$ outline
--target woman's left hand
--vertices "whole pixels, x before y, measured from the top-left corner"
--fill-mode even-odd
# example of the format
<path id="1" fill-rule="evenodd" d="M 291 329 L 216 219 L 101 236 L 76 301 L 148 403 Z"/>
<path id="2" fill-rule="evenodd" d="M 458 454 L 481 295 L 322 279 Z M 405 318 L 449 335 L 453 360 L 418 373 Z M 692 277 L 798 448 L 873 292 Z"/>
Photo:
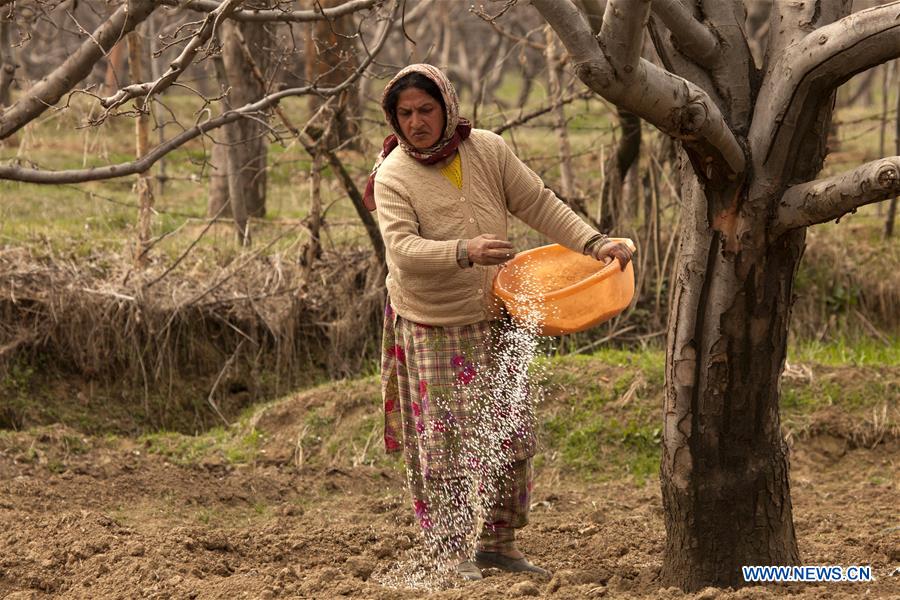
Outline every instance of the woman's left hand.
<path id="1" fill-rule="evenodd" d="M 622 270 L 624 271 L 633 254 L 631 250 L 626 244 L 614 241 L 610 241 L 600 246 L 595 246 L 591 252 L 592 256 L 597 260 L 605 262 L 607 258 L 611 258 L 618 259 Z"/>

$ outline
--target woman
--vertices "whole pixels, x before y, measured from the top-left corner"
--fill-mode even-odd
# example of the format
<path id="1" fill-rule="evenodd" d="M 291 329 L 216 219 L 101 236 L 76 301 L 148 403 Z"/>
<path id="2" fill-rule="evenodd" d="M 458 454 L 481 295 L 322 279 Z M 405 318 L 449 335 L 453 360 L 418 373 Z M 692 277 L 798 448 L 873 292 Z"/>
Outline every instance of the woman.
<path id="1" fill-rule="evenodd" d="M 515 530 L 527 524 L 534 438 L 530 415 L 523 415 L 521 404 L 496 391 L 496 375 L 488 376 L 499 350 L 496 325 L 502 314 L 492 300 L 492 282 L 497 268 L 515 255 L 512 244 L 507 241 L 507 213 L 511 213 L 556 242 L 599 259 L 618 258 L 623 269 L 632 256 L 628 248 L 593 230 L 543 185 L 542 180 L 514 155 L 499 135 L 473 128 L 458 115 L 459 103 L 452 85 L 439 68 L 419 63 L 402 69 L 386 87 L 381 105 L 393 134 L 387 138 L 366 191 L 367 206 L 377 210 L 379 226 L 386 245 L 388 269 L 382 369 L 382 389 L 385 412 L 385 444 L 388 452 L 403 450 L 414 509 L 430 552 L 468 580 L 482 579 L 479 567 L 549 574 L 530 563 L 515 545 Z M 477 537 L 477 521 L 484 521 Z"/>

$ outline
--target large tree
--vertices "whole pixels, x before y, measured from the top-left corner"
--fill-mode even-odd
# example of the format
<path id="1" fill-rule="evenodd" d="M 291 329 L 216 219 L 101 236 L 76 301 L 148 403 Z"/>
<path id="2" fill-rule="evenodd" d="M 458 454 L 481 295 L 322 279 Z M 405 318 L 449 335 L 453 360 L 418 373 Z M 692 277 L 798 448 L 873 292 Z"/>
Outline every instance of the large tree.
<path id="1" fill-rule="evenodd" d="M 849 0 L 774 1 L 761 62 L 754 61 L 745 31 L 745 6 L 740 0 L 608 0 L 598 36 L 592 35 L 588 21 L 572 0 L 531 0 L 567 47 L 575 73 L 590 89 L 681 141 L 683 214 L 667 346 L 663 449 L 661 478 L 667 534 L 662 581 L 691 591 L 707 586 L 742 586 L 741 565 L 798 564 L 799 554 L 792 517 L 788 453 L 779 422 L 779 382 L 784 364 L 795 274 L 804 249 L 806 229 L 896 194 L 900 188 L 900 157 L 887 157 L 820 180 L 836 89 L 854 75 L 900 55 L 900 1 L 851 14 Z M 664 69 L 639 58 L 648 26 Z"/>

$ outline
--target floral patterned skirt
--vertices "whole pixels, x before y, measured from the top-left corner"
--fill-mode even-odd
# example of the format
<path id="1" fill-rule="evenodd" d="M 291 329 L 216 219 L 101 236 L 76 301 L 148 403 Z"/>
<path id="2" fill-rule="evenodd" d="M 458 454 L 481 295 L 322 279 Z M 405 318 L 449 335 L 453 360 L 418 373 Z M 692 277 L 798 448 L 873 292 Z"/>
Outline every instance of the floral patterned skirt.
<path id="1" fill-rule="evenodd" d="M 415 475 L 427 478 L 457 477 L 474 469 L 489 444 L 499 445 L 502 463 L 507 464 L 533 457 L 535 451 L 533 416 L 528 413 L 517 419 L 515 412 L 529 409 L 508 394 L 497 393 L 498 387 L 503 387 L 493 370 L 500 328 L 506 325 L 503 321 L 487 321 L 461 326 L 430 326 L 412 322 L 397 315 L 388 301 L 385 312 L 382 357 L 382 393 L 385 415 L 384 443 L 387 452 L 404 451 L 408 470 L 412 465 Z"/>

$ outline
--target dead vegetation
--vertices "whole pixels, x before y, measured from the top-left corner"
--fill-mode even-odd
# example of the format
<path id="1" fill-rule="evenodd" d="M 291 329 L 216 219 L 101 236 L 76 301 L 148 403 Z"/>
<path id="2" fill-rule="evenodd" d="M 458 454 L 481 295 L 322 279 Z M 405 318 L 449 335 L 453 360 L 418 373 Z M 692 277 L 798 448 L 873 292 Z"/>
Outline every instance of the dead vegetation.
<path id="1" fill-rule="evenodd" d="M 156 414 L 155 426 L 194 430 L 229 419 L 251 402 L 284 392 L 322 376 L 357 373 L 374 355 L 383 302 L 383 274 L 365 252 L 349 249 L 324 254 L 307 281 L 302 276 L 302 267 L 280 254 L 246 253 L 223 266 L 211 268 L 201 260 L 161 279 L 167 265 L 157 264 L 141 272 L 131 271 L 119 256 L 96 255 L 77 260 L 59 256 L 39 256 L 24 248 L 0 249 L 0 381 L 7 381 L 15 368 L 37 374 L 36 385 L 52 377 L 75 378 L 97 386 L 115 388 L 135 404 L 163 403 L 170 414 Z M 13 404 L 0 418 L 4 427 L 20 427 L 29 421 Z M 194 418 L 186 423 L 174 416 L 182 412 L 170 403 L 186 403 Z M 191 387 L 193 398 L 185 398 L 179 386 Z"/>
<path id="2" fill-rule="evenodd" d="M 807 239 L 807 245 L 795 286 L 797 298 L 793 308 L 792 330 L 800 338 L 826 339 L 840 331 L 853 331 L 885 341 L 887 336 L 896 335 L 900 328 L 900 270 L 896 269 L 900 261 L 900 245 L 895 238 L 882 239 L 876 223 L 871 218 L 850 216 L 845 223 L 811 230 Z"/>

